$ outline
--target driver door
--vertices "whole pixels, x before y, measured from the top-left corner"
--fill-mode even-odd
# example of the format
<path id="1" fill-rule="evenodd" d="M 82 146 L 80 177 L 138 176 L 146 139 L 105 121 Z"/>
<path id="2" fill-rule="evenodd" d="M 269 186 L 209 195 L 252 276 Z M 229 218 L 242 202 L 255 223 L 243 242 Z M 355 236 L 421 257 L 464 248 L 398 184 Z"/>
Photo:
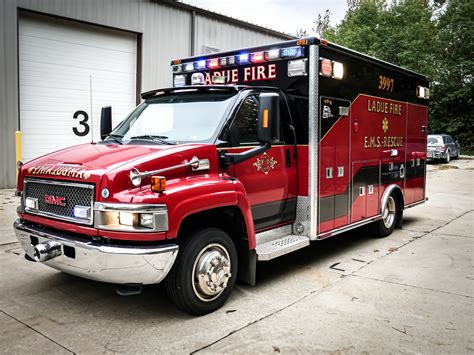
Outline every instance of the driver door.
<path id="1" fill-rule="evenodd" d="M 280 94 L 280 113 L 281 135 L 280 142 L 275 144 L 266 152 L 234 165 L 233 166 L 233 176 L 243 182 L 251 205 L 254 224 L 257 231 L 267 229 L 279 225 L 293 222 L 295 218 L 297 189 L 297 172 L 294 140 L 292 132 L 289 128 L 291 121 L 285 99 Z M 231 153 L 238 153 L 246 151 L 259 145 L 257 134 L 257 124 L 259 108 L 259 92 L 251 91 L 243 100 L 235 114 L 230 128 L 231 142 Z"/>

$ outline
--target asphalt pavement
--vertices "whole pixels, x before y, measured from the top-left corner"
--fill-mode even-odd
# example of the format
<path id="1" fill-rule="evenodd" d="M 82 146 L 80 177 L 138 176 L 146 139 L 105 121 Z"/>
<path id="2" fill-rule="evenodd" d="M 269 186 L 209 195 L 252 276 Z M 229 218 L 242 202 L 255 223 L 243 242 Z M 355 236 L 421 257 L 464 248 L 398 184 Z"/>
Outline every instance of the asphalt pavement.
<path id="1" fill-rule="evenodd" d="M 271 261 L 258 263 L 257 286 L 237 285 L 230 299 L 222 309 L 203 317 L 193 317 L 176 309 L 167 299 L 162 285 L 146 286 L 142 295 L 126 297 L 118 296 L 111 285 L 80 279 L 25 260 L 12 230 L 17 202 L 12 190 L 0 190 L 0 353 L 18 354 L 117 353 L 274 353 L 376 354 L 385 353 L 465 354 L 474 352 L 474 277 L 473 273 L 474 219 L 474 160 L 457 160 L 450 163 L 429 165 L 427 183 L 429 202 L 405 211 L 404 228 L 383 239 L 372 238 L 365 230 L 353 231 L 316 243 L 307 248 Z"/>

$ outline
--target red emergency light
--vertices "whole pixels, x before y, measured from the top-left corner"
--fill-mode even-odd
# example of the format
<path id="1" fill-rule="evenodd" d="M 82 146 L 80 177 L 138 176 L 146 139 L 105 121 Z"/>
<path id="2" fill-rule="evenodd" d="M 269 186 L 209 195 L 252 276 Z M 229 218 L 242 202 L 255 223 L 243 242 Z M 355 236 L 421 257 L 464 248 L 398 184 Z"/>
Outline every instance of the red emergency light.
<path id="1" fill-rule="evenodd" d="M 250 61 L 253 63 L 257 63 L 264 62 L 266 60 L 265 57 L 264 52 L 255 52 L 250 54 Z"/>
<path id="2" fill-rule="evenodd" d="M 207 67 L 210 69 L 215 69 L 220 67 L 219 60 L 219 58 L 212 58 L 207 61 Z"/>

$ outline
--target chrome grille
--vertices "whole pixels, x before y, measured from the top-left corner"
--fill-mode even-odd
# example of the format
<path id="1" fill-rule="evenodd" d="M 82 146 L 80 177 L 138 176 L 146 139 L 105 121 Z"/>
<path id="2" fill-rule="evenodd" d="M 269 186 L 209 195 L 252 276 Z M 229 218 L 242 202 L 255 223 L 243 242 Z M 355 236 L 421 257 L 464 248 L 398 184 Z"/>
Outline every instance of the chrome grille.
<path id="1" fill-rule="evenodd" d="M 38 199 L 38 210 L 26 207 L 25 200 L 23 204 L 27 213 L 39 215 L 79 223 L 88 224 L 92 224 L 94 196 L 94 186 L 85 184 L 74 183 L 63 181 L 57 181 L 30 179 L 25 179 L 24 184 L 24 199 L 29 197 Z M 75 218 L 74 211 L 75 206 L 79 206 L 90 207 L 90 211 L 89 218 Z M 48 203 L 46 201 L 46 196 L 62 197 L 65 198 L 64 202 L 64 206 Z"/>

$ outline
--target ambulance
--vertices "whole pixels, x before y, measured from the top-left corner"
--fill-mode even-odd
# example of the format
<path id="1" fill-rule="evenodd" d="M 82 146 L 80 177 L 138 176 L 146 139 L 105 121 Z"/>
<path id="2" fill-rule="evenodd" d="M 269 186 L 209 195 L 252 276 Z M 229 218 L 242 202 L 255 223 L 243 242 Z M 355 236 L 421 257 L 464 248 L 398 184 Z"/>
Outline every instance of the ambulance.
<path id="1" fill-rule="evenodd" d="M 237 280 L 255 285 L 257 265 L 363 225 L 373 236 L 386 237 L 396 228 L 402 228 L 403 211 L 426 201 L 426 159 L 429 82 L 424 76 L 318 38 L 305 38 L 262 46 L 175 60 L 171 62 L 173 86 L 142 93 L 143 102 L 115 128 L 111 129 L 112 108 L 103 107 L 101 121 L 102 141 L 67 148 L 19 165 L 18 190 L 21 200 L 14 228 L 28 260 L 88 279 L 115 284 L 118 292 L 124 296 L 139 293 L 144 285 L 164 282 L 170 299 L 188 313 L 200 315 L 215 311 L 226 302 Z"/>

